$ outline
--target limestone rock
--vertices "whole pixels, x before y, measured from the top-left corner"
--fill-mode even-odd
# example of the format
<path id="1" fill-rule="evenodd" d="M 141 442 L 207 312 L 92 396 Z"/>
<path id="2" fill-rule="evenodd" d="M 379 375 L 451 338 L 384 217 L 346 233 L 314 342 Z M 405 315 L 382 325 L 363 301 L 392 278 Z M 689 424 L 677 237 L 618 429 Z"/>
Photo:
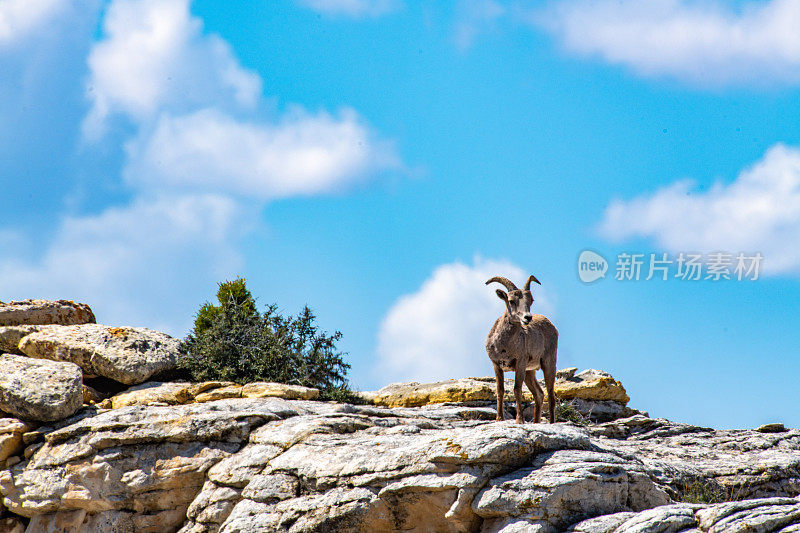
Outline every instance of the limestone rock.
<path id="1" fill-rule="evenodd" d="M 194 397 L 192 390 L 194 385 L 190 383 L 172 382 L 147 382 L 131 388 L 110 398 L 111 407 L 115 409 L 135 405 L 143 405 L 158 404 L 175 405 L 187 403 L 192 401 Z"/>
<path id="2" fill-rule="evenodd" d="M 750 531 L 757 532 L 779 531 L 787 533 L 791 531 L 800 531 L 800 500 L 793 498 L 765 498 L 715 504 L 675 504 L 658 507 L 637 513 L 622 513 L 589 519 L 573 525 L 567 531 L 577 533 L 653 533 L 667 531 L 693 531 L 713 533 L 728 531 Z"/>
<path id="3" fill-rule="evenodd" d="M 393 383 L 377 391 L 362 393 L 363 397 L 374 404 L 390 407 L 416 407 L 433 403 L 454 402 L 495 401 L 496 389 L 494 376 L 493 377 L 464 378 L 432 383 Z M 623 386 L 609 374 L 594 369 L 575 374 L 576 369 L 570 368 L 558 372 L 555 387 L 556 396 L 560 400 L 614 401 L 625 405 L 630 400 Z M 513 387 L 513 379 L 505 379 L 505 401 L 514 402 Z M 523 392 L 523 400 L 527 402 L 533 401 L 532 395 L 525 386 Z M 544 382 L 539 380 L 540 384 L 544 390 Z"/>
<path id="4" fill-rule="evenodd" d="M 569 400 L 574 399 L 615 401 L 626 405 L 630 399 L 621 383 L 613 378 L 610 374 L 593 370 L 588 370 L 577 374 L 572 379 L 556 381 L 555 392 L 557 397 L 562 400 Z"/>
<path id="5" fill-rule="evenodd" d="M 524 468 L 493 480 L 474 500 L 473 508 L 477 514 L 488 520 L 503 521 L 509 517 L 546 522 L 550 528 L 561 529 L 585 518 L 622 511 L 634 510 L 638 511 L 669 503 L 671 498 L 650 478 L 644 465 L 631 458 L 623 458 L 610 453 L 584 450 L 559 450 L 538 456 L 531 467 Z"/>
<path id="6" fill-rule="evenodd" d="M 0 303 L 0 326 L 37 325 L 50 324 L 69 325 L 93 323 L 97 320 L 88 305 L 65 300 L 52 301 L 44 300 L 30 300 L 14 301 L 7 303 Z"/>
<path id="7" fill-rule="evenodd" d="M 29 459 L 0 472 L 0 488 L 5 504 L 12 512 L 24 516 L 54 515 L 53 520 L 71 517 L 82 524 L 76 531 L 91 530 L 87 524 L 103 521 L 117 528 L 133 526 L 133 531 L 175 531 L 183 523 L 189 505 L 204 484 L 205 472 L 218 461 L 239 450 L 252 428 L 270 420 L 298 414 L 281 399 L 265 399 L 160 407 L 135 406 L 102 412 L 48 433 L 45 444 Z"/>
<path id="8" fill-rule="evenodd" d="M 20 341 L 19 348 L 27 356 L 75 363 L 81 367 L 87 376 L 103 376 L 127 384 L 138 384 L 144 382 L 154 374 L 174 368 L 178 357 L 178 341 L 164 333 L 144 328 L 124 327 L 111 327 L 95 324 L 85 324 L 73 326 L 54 326 L 28 335 Z"/>
<path id="9" fill-rule="evenodd" d="M 189 404 L 205 393 L 245 395 L 245 387 L 217 382 L 196 384 L 148 384 L 114 397 L 118 405 L 127 393 L 135 404 L 106 411 L 87 406 L 70 419 L 23 434 L 31 437 L 28 458 L 0 470 L 0 491 L 5 506 L 45 531 L 57 524 L 71 524 L 57 531 L 156 531 L 189 533 L 279 531 L 290 533 L 432 531 L 497 533 L 572 531 L 576 532 L 735 531 L 739 530 L 799 532 L 800 430 L 766 433 L 754 430 L 712 430 L 638 415 L 596 425 L 494 423 L 494 407 L 483 402 L 434 403 L 416 407 L 386 407 L 284 399 L 239 397 Z M 692 480 L 705 480 L 726 487 L 726 494 L 750 500 L 714 505 L 675 503 Z M 582 381 L 606 378 L 596 374 Z"/>
<path id="10" fill-rule="evenodd" d="M 224 399 L 237 398 L 242 398 L 242 386 L 235 384 L 211 389 L 196 395 L 193 401 L 198 403 L 202 403 Z"/>
<path id="11" fill-rule="evenodd" d="M 80 368 L 71 363 L 38 360 L 9 354 L 0 355 L 0 410 L 26 420 L 51 421 L 63 419 L 73 414 L 82 404 L 82 377 Z"/>
<path id="12" fill-rule="evenodd" d="M 244 385 L 242 389 L 242 397 L 249 398 L 255 398 L 276 397 L 293 400 L 314 400 L 318 398 L 320 393 L 318 389 L 296 385 L 268 382 L 252 382 Z"/>
<path id="13" fill-rule="evenodd" d="M 484 401 L 493 399 L 495 395 L 495 387 L 490 383 L 472 378 L 463 378 L 441 382 L 421 384 L 416 382 L 408 383 L 393 383 L 373 393 L 365 393 L 365 397 L 377 405 L 392 407 L 417 407 L 433 403 L 454 402 L 464 402 L 480 400 Z"/>
<path id="14" fill-rule="evenodd" d="M 0 353 L 9 353 L 19 355 L 24 355 L 19 348 L 19 342 L 26 336 L 34 332 L 41 330 L 49 326 L 35 325 L 17 325 L 15 326 L 0 326 Z"/>
<path id="15" fill-rule="evenodd" d="M 675 496 L 679 496 L 695 481 L 717 484 L 723 494 L 743 498 L 756 498 L 770 496 L 794 496 L 800 493 L 800 430 L 794 429 L 778 433 L 763 433 L 756 430 L 716 430 L 637 415 L 633 417 L 588 427 L 598 447 L 636 456 Z"/>
<path id="16" fill-rule="evenodd" d="M 191 403 L 202 403 L 224 399 L 235 398 L 261 398 L 274 397 L 288 399 L 298 399 L 309 400 L 316 399 L 319 395 L 318 389 L 286 384 L 263 382 L 254 382 L 243 386 L 230 382 L 221 382 L 215 381 L 196 383 L 174 382 L 148 382 L 131 388 L 111 398 L 111 405 L 114 409 L 132 405 L 143 405 L 162 404 L 171 405 Z"/>
<path id="17" fill-rule="evenodd" d="M 14 455 L 18 455 L 23 451 L 24 447 L 23 435 L 33 429 L 32 425 L 23 421 L 13 418 L 0 418 L 0 470 L 6 459 Z"/>

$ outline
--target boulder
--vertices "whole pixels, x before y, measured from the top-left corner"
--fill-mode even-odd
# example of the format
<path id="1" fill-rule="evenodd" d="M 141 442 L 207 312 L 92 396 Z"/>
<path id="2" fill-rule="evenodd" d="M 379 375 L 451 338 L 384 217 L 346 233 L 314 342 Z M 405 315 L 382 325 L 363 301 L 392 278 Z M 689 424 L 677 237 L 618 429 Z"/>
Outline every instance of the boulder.
<path id="1" fill-rule="evenodd" d="M 257 398 L 276 397 L 293 400 L 314 400 L 319 397 L 320 391 L 315 388 L 286 384 L 270 382 L 254 382 L 246 384 L 242 387 L 242 397 L 247 398 Z"/>
<path id="2" fill-rule="evenodd" d="M 19 342 L 26 336 L 37 331 L 39 331 L 49 326 L 35 325 L 18 325 L 16 326 L 0 326 L 0 353 L 8 353 L 20 355 L 24 355 L 19 348 Z"/>
<path id="3" fill-rule="evenodd" d="M 0 326 L 35 325 L 53 324 L 68 325 L 91 323 L 96 322 L 95 316 L 88 305 L 65 300 L 52 301 L 44 300 L 30 300 L 14 301 L 7 303 L 0 303 Z"/>
<path id="4" fill-rule="evenodd" d="M 172 405 L 176 405 L 186 403 L 193 400 L 193 395 L 190 390 L 195 386 L 191 383 L 171 382 L 147 382 L 131 388 L 110 398 L 111 407 L 115 409 L 133 405 L 149 405 L 153 404 Z"/>
<path id="5" fill-rule="evenodd" d="M 53 421 L 63 419 L 75 413 L 82 405 L 82 377 L 80 368 L 73 363 L 42 360 L 8 354 L 0 355 L 0 410 L 23 419 L 41 421 Z"/>
<path id="6" fill-rule="evenodd" d="M 232 382 L 221 382 L 215 381 L 197 383 L 175 382 L 149 382 L 131 388 L 111 398 L 111 407 L 116 409 L 131 405 L 173 405 L 191 403 L 202 403 L 224 399 L 235 398 L 265 398 L 274 397 L 288 399 L 301 399 L 306 400 L 317 399 L 320 390 L 301 386 L 267 382 L 256 382 L 244 385 L 238 385 Z"/>
<path id="7" fill-rule="evenodd" d="M 174 531 L 184 522 L 188 506 L 204 484 L 205 472 L 220 460 L 239 450 L 253 427 L 299 413 L 281 399 L 261 399 L 160 407 L 134 406 L 101 412 L 47 433 L 44 444 L 26 460 L 0 472 L 0 490 L 6 506 L 16 514 L 40 520 L 42 525 L 73 520 L 79 525 L 73 531 Z M 105 529 L 91 529 L 91 524 L 106 524 Z"/>
<path id="8" fill-rule="evenodd" d="M 515 520 L 542 521 L 561 530 L 585 518 L 622 511 L 640 511 L 672 502 L 666 492 L 651 479 L 645 466 L 632 458 L 622 458 L 612 453 L 586 450 L 559 450 L 537 456 L 532 465 L 490 481 L 487 487 L 479 493 L 473 502 L 473 510 L 486 521 L 503 522 L 510 517 Z"/>
<path id="9" fill-rule="evenodd" d="M 626 405 L 630 399 L 621 383 L 605 372 L 590 369 L 579 373 L 570 379 L 557 381 L 555 391 L 558 398 L 564 400 L 578 399 L 608 401 L 615 401 Z"/>
<path id="10" fill-rule="evenodd" d="M 177 363 L 179 341 L 162 332 L 138 327 L 112 327 L 96 324 L 85 324 L 73 326 L 54 326 L 29 334 L 20 341 L 19 348 L 26 356 L 74 363 L 81 367 L 86 377 L 101 376 L 129 385 L 142 383 L 157 373 L 173 369 Z"/>
<path id="11" fill-rule="evenodd" d="M 472 377 L 429 383 L 393 383 L 377 391 L 361 393 L 364 398 L 374 404 L 390 407 L 416 407 L 433 403 L 454 402 L 494 401 L 496 396 L 495 377 Z M 595 370 L 589 370 L 576 374 L 574 368 L 558 371 L 555 386 L 556 397 L 560 400 L 614 401 L 625 405 L 630 400 L 623 386 L 609 374 Z M 505 401 L 514 402 L 513 387 L 513 379 L 505 379 Z M 533 401 L 533 397 L 527 387 L 523 387 L 523 400 L 527 402 Z M 544 390 L 544 381 L 539 379 L 539 383 Z"/>

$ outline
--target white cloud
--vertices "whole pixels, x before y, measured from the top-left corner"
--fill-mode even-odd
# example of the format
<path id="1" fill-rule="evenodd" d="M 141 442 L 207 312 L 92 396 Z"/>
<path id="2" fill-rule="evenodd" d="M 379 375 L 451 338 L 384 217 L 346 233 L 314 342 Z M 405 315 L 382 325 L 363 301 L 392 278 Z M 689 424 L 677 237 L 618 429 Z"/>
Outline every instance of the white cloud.
<path id="1" fill-rule="evenodd" d="M 189 0 L 116 0 L 108 7 L 103 23 L 105 38 L 94 46 L 88 59 L 90 74 L 86 89 L 93 105 L 84 123 L 84 132 L 90 138 L 96 138 L 104 132 L 108 117 L 116 113 L 123 114 L 138 122 L 153 120 L 163 108 L 184 111 L 211 104 L 253 107 L 261 95 L 261 80 L 257 74 L 242 67 L 235 58 L 228 43 L 217 36 L 203 34 L 202 21 L 189 13 Z"/>
<path id="2" fill-rule="evenodd" d="M 13 45 L 30 35 L 44 24 L 59 14 L 68 3 L 64 0 L 1 0 L 0 5 L 0 48 Z"/>
<path id="3" fill-rule="evenodd" d="M 125 170 L 125 179 L 136 186 L 159 187 L 199 188 L 203 190 L 220 190 L 263 199 L 331 191 L 361 180 L 371 171 L 397 166 L 398 162 L 391 145 L 376 138 L 353 110 L 342 110 L 337 117 L 324 112 L 312 115 L 299 108 L 287 114 L 277 124 L 241 122 L 213 109 L 207 109 L 183 116 L 162 115 L 153 129 L 127 146 L 129 162 Z"/>
<path id="4" fill-rule="evenodd" d="M 401 8 L 403 4 L 401 0 L 298 0 L 299 3 L 319 12 L 331 15 L 342 15 L 355 18 L 372 17 L 378 17 L 395 11 Z"/>
<path id="5" fill-rule="evenodd" d="M 493 375 L 492 367 L 484 348 L 486 336 L 495 320 L 503 313 L 504 305 L 494 292 L 497 287 L 486 286 L 485 281 L 494 276 L 503 275 L 522 287 L 529 274 L 508 261 L 475 258 L 473 266 L 457 262 L 439 266 L 415 293 L 403 296 L 393 305 L 382 322 L 378 335 L 376 374 L 381 375 L 384 382 L 413 380 L 423 382 L 471 376 Z M 535 301 L 531 311 L 548 315 L 552 314 L 552 308 L 542 289 L 537 286 L 533 289 Z"/>
<path id="6" fill-rule="evenodd" d="M 89 55 L 89 77 L 86 86 L 92 108 L 84 120 L 84 134 L 97 140 L 107 128 L 121 125 L 110 118 L 118 115 L 130 121 L 120 131 L 134 131 L 125 146 L 127 156 L 122 173 L 132 199 L 127 205 L 108 208 L 96 214 L 62 217 L 51 238 L 7 230 L 0 232 L 0 242 L 12 247 L 0 257 L 0 292 L 7 298 L 67 298 L 89 302 L 102 322 L 151 326 L 183 335 L 198 304 L 198 294 L 206 294 L 216 283 L 239 273 L 245 264 L 240 238 L 256 229 L 265 201 L 278 197 L 332 191 L 368 177 L 371 172 L 398 164 L 391 145 L 378 138 L 354 111 L 308 113 L 296 106 L 277 118 L 265 120 L 260 76 L 240 66 L 225 40 L 202 33 L 202 22 L 190 14 L 187 0 L 112 0 L 104 13 L 102 40 L 94 44 Z M 118 135 L 104 138 L 116 142 Z"/>
<path id="7" fill-rule="evenodd" d="M 628 66 L 643 75 L 657 76 L 666 75 L 700 85 L 786 83 L 800 82 L 800 3 L 796 0 L 771 0 L 764 2 L 747 2 L 739 9 L 720 1 L 663 0 L 569 0 L 554 4 L 534 16 L 535 23 L 555 34 L 567 50 L 584 56 L 597 56 L 610 63 Z"/>
<path id="8" fill-rule="evenodd" d="M 343 108 L 335 116 L 325 112 L 311 114 L 294 105 L 284 116 L 266 120 L 241 118 L 257 115 L 255 108 L 262 104 L 260 76 L 241 67 L 226 42 L 215 36 L 202 35 L 202 21 L 190 15 L 188 0 L 116 0 L 109 6 L 104 23 L 106 39 L 95 45 L 89 57 L 91 76 L 87 84 L 93 105 L 84 125 L 88 135 L 99 135 L 111 114 L 122 114 L 133 120 L 139 133 L 126 143 L 127 159 L 123 173 L 126 182 L 140 189 L 211 191 L 266 199 L 336 190 L 365 178 L 370 172 L 399 166 L 392 145 L 378 138 L 353 110 Z"/>
<path id="9" fill-rule="evenodd" d="M 735 181 L 729 184 L 717 183 L 705 192 L 697 191 L 691 181 L 679 181 L 654 193 L 626 201 L 616 199 L 606 209 L 599 231 L 606 237 L 617 240 L 639 237 L 652 238 L 661 246 L 670 251 L 727 252 L 761 252 L 764 257 L 763 270 L 767 274 L 800 273 L 800 250 L 796 247 L 800 239 L 800 150 L 779 144 L 769 149 L 761 160 L 741 172 Z"/>
<path id="10" fill-rule="evenodd" d="M 127 206 L 110 208 L 96 215 L 64 218 L 42 257 L 29 261 L 6 258 L 0 262 L 0 291 L 7 299 L 41 298 L 59 299 L 64 298 L 87 302 L 92 306 L 100 322 L 158 327 L 176 334 L 183 334 L 197 305 L 197 295 L 207 293 L 220 280 L 235 274 L 244 263 L 235 243 L 252 217 L 242 213 L 243 206 L 224 197 L 209 195 L 141 198 Z M 16 241 L 23 240 L 23 236 L 15 236 Z"/>

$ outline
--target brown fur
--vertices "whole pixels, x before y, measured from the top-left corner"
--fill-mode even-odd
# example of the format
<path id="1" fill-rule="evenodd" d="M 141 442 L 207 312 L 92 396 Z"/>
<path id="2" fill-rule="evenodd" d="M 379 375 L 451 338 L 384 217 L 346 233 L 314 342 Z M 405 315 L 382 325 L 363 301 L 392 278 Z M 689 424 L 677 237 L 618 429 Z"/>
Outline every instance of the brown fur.
<path id="1" fill-rule="evenodd" d="M 514 391 L 517 411 L 516 423 L 524 423 L 522 412 L 522 383 L 526 384 L 533 395 L 535 400 L 534 423 L 540 422 L 544 393 L 535 378 L 535 370 L 542 369 L 548 396 L 549 416 L 551 424 L 555 422 L 555 397 L 554 388 L 556 369 L 558 333 L 554 325 L 543 315 L 530 315 L 530 309 L 533 299 L 531 291 L 527 289 L 532 279 L 538 283 L 534 277 L 529 278 L 525 289 L 519 291 L 507 278 L 491 278 L 487 283 L 500 282 L 509 289 L 508 293 L 501 290 L 496 291 L 498 295 L 506 304 L 506 310 L 502 316 L 496 320 L 487 337 L 486 346 L 487 353 L 493 364 L 497 383 L 497 420 L 503 420 L 504 371 L 515 371 Z"/>

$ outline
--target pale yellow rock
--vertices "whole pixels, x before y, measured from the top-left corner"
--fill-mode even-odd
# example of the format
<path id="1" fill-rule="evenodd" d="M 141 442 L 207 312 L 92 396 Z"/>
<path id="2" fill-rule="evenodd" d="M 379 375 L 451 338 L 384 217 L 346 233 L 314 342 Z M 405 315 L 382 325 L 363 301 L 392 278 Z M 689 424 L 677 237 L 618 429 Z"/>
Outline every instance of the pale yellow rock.
<path id="1" fill-rule="evenodd" d="M 555 387 L 556 396 L 561 400 L 579 399 L 601 401 L 609 400 L 618 402 L 626 405 L 630 399 L 621 383 L 615 380 L 611 377 L 598 377 L 598 378 L 579 381 L 578 382 L 568 381 L 557 381 Z"/>
<path id="2" fill-rule="evenodd" d="M 313 400 L 319 398 L 319 390 L 314 388 L 270 382 L 255 382 L 247 384 L 242 387 L 242 397 L 251 398 L 277 397 L 292 400 Z"/>
<path id="3" fill-rule="evenodd" d="M 29 300 L 15 301 L 7 303 L 0 302 L 0 326 L 35 325 L 55 324 L 62 325 L 72 325 L 88 323 L 93 323 L 97 320 L 88 305 L 67 300 L 50 301 L 46 300 Z"/>
<path id="4" fill-rule="evenodd" d="M 20 454 L 24 450 L 23 434 L 33 429 L 33 426 L 15 418 L 0 418 L 0 463 L 11 456 Z"/>
<path id="5" fill-rule="evenodd" d="M 133 405 L 148 405 L 154 403 L 161 403 L 171 405 L 182 404 L 193 399 L 193 395 L 189 394 L 188 390 L 192 388 L 193 384 L 189 383 L 173 383 L 149 382 L 138 386 L 130 388 L 126 391 L 116 395 L 111 398 L 111 407 L 115 409 Z"/>
<path id="6" fill-rule="evenodd" d="M 242 385 L 231 385 L 223 387 L 213 389 L 199 394 L 194 398 L 194 402 L 199 403 L 203 403 L 217 400 L 235 398 L 242 398 Z"/>
<path id="7" fill-rule="evenodd" d="M 132 405 L 151 405 L 158 404 L 175 405 L 191 403 L 195 402 L 195 397 L 201 395 L 204 401 L 212 401 L 204 398 L 210 397 L 202 395 L 214 390 L 237 385 L 232 382 L 211 381 L 198 383 L 174 382 L 148 382 L 131 388 L 112 397 L 110 407 L 116 409 Z M 240 397 L 238 396 L 225 396 L 229 397 Z"/>
<path id="8" fill-rule="evenodd" d="M 461 403 L 472 401 L 494 401 L 496 397 L 495 377 L 471 377 L 432 383 L 393 383 L 377 391 L 360 393 L 363 398 L 377 405 L 392 407 L 417 407 L 429 404 L 451 402 Z M 625 404 L 630 400 L 621 383 L 606 373 L 593 370 L 584 371 L 576 375 L 574 368 L 559 371 L 555 387 L 556 397 L 560 400 L 582 399 L 586 400 L 603 401 L 610 400 Z M 514 379 L 506 378 L 504 401 L 514 401 Z M 525 385 L 523 391 L 523 401 L 533 401 L 533 396 Z M 545 390 L 543 381 L 539 379 L 539 385 Z"/>
<path id="9" fill-rule="evenodd" d="M 492 378 L 492 383 L 474 378 L 463 378 L 433 383 L 393 383 L 372 394 L 366 393 L 367 397 L 372 396 L 372 402 L 377 405 L 392 407 L 417 407 L 434 403 L 491 400 L 495 398 L 495 386 Z"/>

